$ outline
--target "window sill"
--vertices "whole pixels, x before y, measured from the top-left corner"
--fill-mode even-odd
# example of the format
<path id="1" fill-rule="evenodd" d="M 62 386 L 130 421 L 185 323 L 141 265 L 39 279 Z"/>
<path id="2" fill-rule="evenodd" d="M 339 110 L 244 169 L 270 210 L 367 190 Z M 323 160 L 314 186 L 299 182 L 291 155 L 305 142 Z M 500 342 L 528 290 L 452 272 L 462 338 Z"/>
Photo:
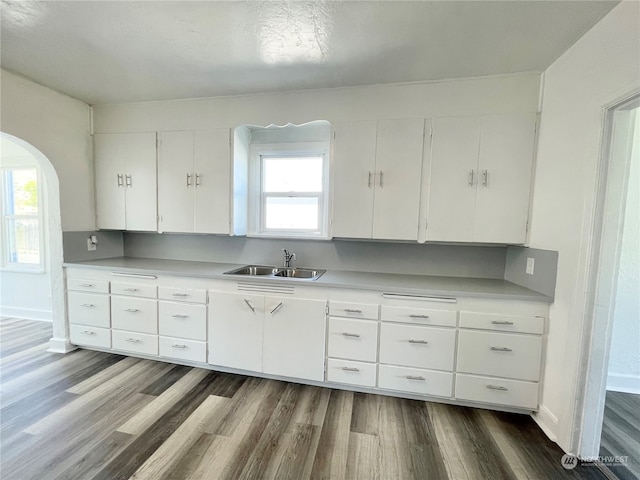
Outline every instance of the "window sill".
<path id="1" fill-rule="evenodd" d="M 40 266 L 32 268 L 26 267 L 4 266 L 6 267 L 0 267 L 0 272 L 15 273 L 38 274 L 42 274 L 46 273 L 46 269 L 44 267 Z"/>
<path id="2" fill-rule="evenodd" d="M 299 234 L 300 235 L 292 234 L 276 233 L 272 234 L 264 233 L 247 233 L 245 237 L 252 238 L 274 239 L 289 240 L 300 240 L 323 241 L 330 241 L 333 239 L 331 237 L 323 236 L 318 236 Z"/>

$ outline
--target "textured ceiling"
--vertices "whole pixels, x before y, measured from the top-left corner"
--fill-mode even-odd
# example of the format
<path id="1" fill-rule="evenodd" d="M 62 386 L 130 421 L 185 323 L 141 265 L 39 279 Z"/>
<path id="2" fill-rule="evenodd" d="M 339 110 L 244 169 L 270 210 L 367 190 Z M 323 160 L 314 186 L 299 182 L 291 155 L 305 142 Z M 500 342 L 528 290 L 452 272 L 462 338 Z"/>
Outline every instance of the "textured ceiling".
<path id="1" fill-rule="evenodd" d="M 2 67 L 91 104 L 202 97 L 276 91 L 457 78 L 543 70 L 614 7 L 617 1 L 509 1 L 368 1 L 294 2 L 272 1 L 237 2 L 221 1 L 2 1 L 0 58 Z"/>

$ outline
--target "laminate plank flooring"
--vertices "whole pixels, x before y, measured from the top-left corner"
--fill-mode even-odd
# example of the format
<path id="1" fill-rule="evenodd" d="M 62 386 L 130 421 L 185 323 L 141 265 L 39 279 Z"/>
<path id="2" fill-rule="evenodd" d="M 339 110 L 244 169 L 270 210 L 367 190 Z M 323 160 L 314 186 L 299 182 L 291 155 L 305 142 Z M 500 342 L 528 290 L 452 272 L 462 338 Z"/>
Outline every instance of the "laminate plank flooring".
<path id="1" fill-rule="evenodd" d="M 2 401 L 0 405 L 0 477 L 4 480 L 121 480 L 136 479 L 171 480 L 302 479 L 456 480 L 475 479 L 604 479 L 598 468 L 580 466 L 573 470 L 564 470 L 560 463 L 563 452 L 541 432 L 529 416 L 375 395 L 241 376 L 94 351 L 80 350 L 64 355 L 45 352 L 51 332 L 50 324 L 12 319 L 0 319 L 0 374 Z"/>
<path id="2" fill-rule="evenodd" d="M 608 466 L 609 470 L 622 480 L 640 479 L 640 395 L 620 392 L 607 391 L 606 395 L 602 434 L 601 438 L 600 457 L 619 456 L 628 457 L 626 463 L 618 462 Z"/>

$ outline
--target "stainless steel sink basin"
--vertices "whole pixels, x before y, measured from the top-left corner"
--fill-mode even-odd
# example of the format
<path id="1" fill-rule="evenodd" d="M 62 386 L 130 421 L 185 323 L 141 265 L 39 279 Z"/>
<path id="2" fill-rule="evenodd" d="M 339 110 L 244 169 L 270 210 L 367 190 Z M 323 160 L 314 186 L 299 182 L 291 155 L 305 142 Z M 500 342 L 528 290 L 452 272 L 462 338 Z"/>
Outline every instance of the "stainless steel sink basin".
<path id="1" fill-rule="evenodd" d="M 276 267 L 252 265 L 248 265 L 226 272 L 223 274 L 249 276 L 255 276 L 275 278 L 285 278 L 305 280 L 316 280 L 327 270 L 299 268 Z"/>

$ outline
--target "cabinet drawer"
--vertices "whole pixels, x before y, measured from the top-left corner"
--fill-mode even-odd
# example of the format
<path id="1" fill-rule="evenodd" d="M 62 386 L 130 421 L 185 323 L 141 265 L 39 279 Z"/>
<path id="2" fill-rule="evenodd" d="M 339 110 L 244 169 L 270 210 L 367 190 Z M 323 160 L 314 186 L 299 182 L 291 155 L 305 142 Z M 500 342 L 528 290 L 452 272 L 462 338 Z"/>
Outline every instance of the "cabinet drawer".
<path id="1" fill-rule="evenodd" d="M 402 391 L 435 396 L 452 397 L 453 378 L 453 374 L 448 372 L 440 372 L 421 369 L 383 365 L 379 365 L 378 387 L 384 389 Z"/>
<path id="2" fill-rule="evenodd" d="M 494 378 L 471 375 L 457 374 L 456 376 L 455 399 L 475 401 L 486 403 L 524 408 L 536 410 L 538 406 L 538 383 Z"/>
<path id="3" fill-rule="evenodd" d="M 116 330 L 112 330 L 112 348 L 115 350 L 127 351 L 144 354 L 153 355 L 158 355 L 158 339 L 157 335 L 153 335 L 127 331 Z"/>
<path id="4" fill-rule="evenodd" d="M 164 301 L 158 301 L 159 315 L 159 331 L 160 335 L 204 341 L 206 340 L 206 326 L 207 322 L 205 305 L 200 305 L 188 304 Z"/>
<path id="5" fill-rule="evenodd" d="M 197 362 L 206 363 L 206 355 L 207 351 L 206 346 L 206 342 L 181 339 L 161 336 L 159 338 L 159 355 L 163 357 L 167 357 Z"/>
<path id="6" fill-rule="evenodd" d="M 112 328 L 137 332 L 157 334 L 158 330 L 157 300 L 111 296 Z"/>
<path id="7" fill-rule="evenodd" d="M 377 320 L 379 307 L 377 304 L 367 304 L 353 303 L 337 302 L 329 301 L 329 314 L 332 316 L 348 317 L 353 318 L 370 319 Z"/>
<path id="8" fill-rule="evenodd" d="M 111 348 L 111 331 L 107 328 L 102 328 L 90 327 L 82 325 L 70 325 L 69 330 L 71 343 L 83 346 L 92 346 L 104 348 Z"/>
<path id="9" fill-rule="evenodd" d="M 67 278 L 67 289 L 75 291 L 81 291 L 97 293 L 109 293 L 109 281 L 105 280 L 79 279 L 80 278 Z"/>
<path id="10" fill-rule="evenodd" d="M 376 383 L 376 364 L 334 359 L 329 358 L 327 365 L 327 381 L 361 386 L 374 387 Z"/>
<path id="11" fill-rule="evenodd" d="M 117 295 L 124 295 L 136 297 L 153 298 L 157 298 L 157 287 L 154 285 L 149 285 L 134 283 L 111 282 L 111 293 Z"/>
<path id="12" fill-rule="evenodd" d="M 544 318 L 539 317 L 508 315 L 489 313 L 484 313 L 460 311 L 460 327 L 487 330 L 491 330 L 518 333 L 543 334 L 544 329 Z"/>
<path id="13" fill-rule="evenodd" d="M 183 302 L 207 304 L 207 291 L 203 289 L 188 289 L 169 287 L 158 287 L 158 298 L 165 300 L 183 301 Z"/>
<path id="14" fill-rule="evenodd" d="M 453 370 L 456 331 L 451 329 L 382 323 L 380 333 L 380 363 L 440 370 Z"/>
<path id="15" fill-rule="evenodd" d="M 472 373 L 526 380 L 539 381 L 541 354 L 541 337 L 537 336 L 461 330 L 459 334 L 457 368 L 457 372 Z"/>
<path id="16" fill-rule="evenodd" d="M 332 357 L 342 358 L 365 361 L 375 362 L 377 358 L 378 340 L 378 323 L 373 321 L 348 319 L 344 318 L 330 317 L 329 322 L 328 355 Z"/>
<path id="17" fill-rule="evenodd" d="M 452 327 L 456 327 L 457 321 L 457 311 L 453 310 L 440 310 L 400 307 L 385 306 L 381 306 L 381 320 L 385 321 L 394 322 L 415 323 L 415 324 L 439 326 Z"/>
<path id="18" fill-rule="evenodd" d="M 76 292 L 68 292 L 68 315 L 69 323 L 108 328 L 110 327 L 110 313 L 109 296 L 107 295 Z"/>

